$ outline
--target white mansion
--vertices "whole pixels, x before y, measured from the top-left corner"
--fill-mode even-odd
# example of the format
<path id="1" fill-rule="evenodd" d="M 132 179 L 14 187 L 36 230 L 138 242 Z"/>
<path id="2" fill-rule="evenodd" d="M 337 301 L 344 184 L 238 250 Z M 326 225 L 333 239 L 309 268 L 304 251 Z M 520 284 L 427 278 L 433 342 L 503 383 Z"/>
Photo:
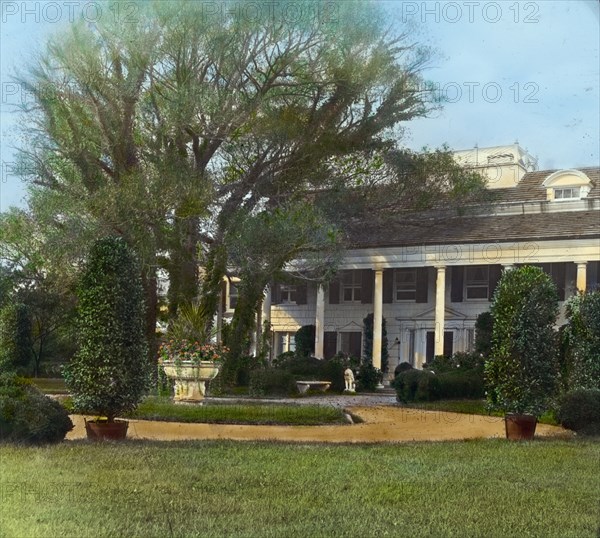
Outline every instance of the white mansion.
<path id="1" fill-rule="evenodd" d="M 455 158 L 465 166 L 473 167 L 489 179 L 489 189 L 495 189 L 496 201 L 484 214 L 458 216 L 454 213 L 436 212 L 386 225 L 384 229 L 364 227 L 352 237 L 352 248 L 346 251 L 337 279 L 324 288 L 309 284 L 294 286 L 275 285 L 268 293 L 263 308 L 263 319 L 270 319 L 274 333 L 273 354 L 294 349 L 294 334 L 303 325 L 316 325 L 315 356 L 327 359 L 340 351 L 356 356 L 362 355 L 363 319 L 370 313 L 374 314 L 373 360 L 375 366 L 381 365 L 382 319 L 386 321 L 390 373 L 399 362 L 406 361 L 418 367 L 435 355 L 470 350 L 473 344 L 476 316 L 489 309 L 491 297 L 503 269 L 522 264 L 539 265 L 552 276 L 562 301 L 579 290 L 600 285 L 600 170 L 596 168 L 536 171 L 534 159 L 517 144 L 505 146 L 457 152 Z M 225 303 L 230 309 L 235 301 L 235 287 L 229 284 Z"/>

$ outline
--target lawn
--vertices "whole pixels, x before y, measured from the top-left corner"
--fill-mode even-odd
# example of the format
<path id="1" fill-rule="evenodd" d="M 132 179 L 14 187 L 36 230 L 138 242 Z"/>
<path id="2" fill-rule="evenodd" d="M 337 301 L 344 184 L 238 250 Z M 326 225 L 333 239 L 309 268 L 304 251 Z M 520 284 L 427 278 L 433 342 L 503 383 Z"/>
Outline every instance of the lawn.
<path id="1" fill-rule="evenodd" d="M 29 381 L 39 388 L 42 391 L 46 394 L 59 394 L 66 393 L 67 389 L 63 378 L 30 378 Z"/>
<path id="2" fill-rule="evenodd" d="M 515 537 L 520 536 L 596 538 L 598 529 L 600 443 L 589 440 L 560 440 L 511 443 L 501 440 L 463 442 L 337 446 L 306 444 L 211 442 L 136 442 L 93 444 L 82 441 L 41 448 L 0 446 L 1 535 L 15 538 L 54 537 L 213 537 L 402 536 Z"/>
<path id="3" fill-rule="evenodd" d="M 167 398 L 150 397 L 142 401 L 135 411 L 126 416 L 130 418 L 150 420 L 228 424 L 299 425 L 341 424 L 345 423 L 343 411 L 337 408 L 314 405 L 287 405 L 247 403 L 241 404 L 222 403 L 224 404 L 190 405 L 174 404 Z"/>

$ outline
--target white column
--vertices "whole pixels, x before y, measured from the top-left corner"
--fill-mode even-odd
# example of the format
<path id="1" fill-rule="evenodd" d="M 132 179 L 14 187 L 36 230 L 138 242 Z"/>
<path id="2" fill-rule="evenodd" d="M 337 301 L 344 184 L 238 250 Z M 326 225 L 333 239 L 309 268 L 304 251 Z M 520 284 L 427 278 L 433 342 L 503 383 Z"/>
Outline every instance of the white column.
<path id="1" fill-rule="evenodd" d="M 436 291 L 435 316 L 435 330 L 434 355 L 443 355 L 444 339 L 445 311 L 445 266 L 437 266 Z"/>
<path id="2" fill-rule="evenodd" d="M 374 304 L 373 333 L 373 345 L 372 356 L 373 366 L 376 368 L 381 369 L 382 344 L 382 324 L 383 318 L 382 314 L 383 304 L 383 270 L 375 270 Z"/>
<path id="3" fill-rule="evenodd" d="M 316 312 L 315 325 L 315 357 L 319 359 L 324 359 L 324 332 L 325 310 L 325 294 L 323 286 L 319 284 L 317 292 Z"/>
<path id="4" fill-rule="evenodd" d="M 582 263 L 577 263 L 577 272 L 576 281 L 577 289 L 582 292 L 586 291 L 587 271 L 587 261 Z"/>
<path id="5" fill-rule="evenodd" d="M 271 301 L 272 303 L 271 294 L 271 289 L 268 285 L 265 291 L 265 294 L 262 305 L 262 307 L 261 334 L 263 329 L 262 324 L 266 321 L 270 323 L 271 319 Z"/>

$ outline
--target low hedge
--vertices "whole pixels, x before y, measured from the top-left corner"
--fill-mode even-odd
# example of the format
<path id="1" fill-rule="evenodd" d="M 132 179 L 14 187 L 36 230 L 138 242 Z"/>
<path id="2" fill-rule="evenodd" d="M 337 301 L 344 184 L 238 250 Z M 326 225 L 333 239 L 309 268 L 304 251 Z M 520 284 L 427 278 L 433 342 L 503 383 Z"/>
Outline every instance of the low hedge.
<path id="1" fill-rule="evenodd" d="M 61 442 L 73 426 L 67 412 L 58 402 L 46 396 L 34 386 L 10 374 L 5 374 L 0 377 L 0 440 L 10 442 L 34 444 L 52 443 Z"/>
<path id="2" fill-rule="evenodd" d="M 557 414 L 557 421 L 564 427 L 584 435 L 600 435 L 600 389 L 580 389 L 568 393 L 562 397 Z"/>
<path id="3" fill-rule="evenodd" d="M 262 368 L 250 371 L 249 388 L 249 394 L 252 396 L 261 396 L 274 395 L 287 396 L 297 394 L 296 378 L 289 371 L 276 368 Z"/>
<path id="4" fill-rule="evenodd" d="M 460 371 L 453 371 L 437 375 L 428 370 L 421 370 L 411 369 L 399 373 L 392 384 L 396 390 L 398 401 L 404 402 L 425 401 L 433 401 L 441 399 L 481 399 L 484 395 L 483 372 L 479 369 Z"/>
<path id="5" fill-rule="evenodd" d="M 440 398 L 445 399 L 479 399 L 485 397 L 483 370 L 479 369 L 448 372 L 437 376 L 440 383 Z"/>

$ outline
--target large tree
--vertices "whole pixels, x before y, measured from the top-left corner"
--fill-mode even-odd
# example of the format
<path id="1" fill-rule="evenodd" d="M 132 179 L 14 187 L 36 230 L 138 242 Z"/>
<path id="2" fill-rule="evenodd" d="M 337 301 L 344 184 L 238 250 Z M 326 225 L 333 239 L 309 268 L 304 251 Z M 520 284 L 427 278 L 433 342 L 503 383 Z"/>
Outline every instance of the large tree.
<path id="1" fill-rule="evenodd" d="M 168 2 L 127 2 L 135 8 L 135 17 L 103 17 L 95 26 L 77 23 L 50 40 L 43 56 L 21 79 L 35 99 L 26 108 L 27 143 L 22 152 L 23 169 L 30 180 L 33 219 L 42 223 L 43 234 L 62 247 L 46 250 L 47 266 L 78 266 L 91 241 L 108 233 L 119 234 L 140 253 L 146 290 L 148 336 L 154 332 L 156 317 L 156 275 L 159 267 L 168 271 L 170 312 L 175 316 L 179 304 L 192 301 L 199 293 L 199 267 L 203 268 L 200 289 L 201 308 L 209 325 L 216 310 L 222 281 L 229 268 L 243 276 L 241 305 L 234 321 L 240 334 L 247 330 L 248 311 L 256 309 L 264 284 L 303 250 L 311 251 L 337 242 L 331 203 L 314 203 L 304 222 L 331 231 L 327 245 L 318 231 L 300 233 L 287 244 L 280 240 L 289 222 L 300 223 L 299 213 L 316 191 L 330 194 L 330 202 L 349 185 L 356 187 L 379 168 L 384 154 L 391 174 L 374 174 L 387 185 L 401 185 L 393 193 L 406 195 L 406 163 L 422 173 L 411 176 L 425 179 L 421 190 L 433 200 L 439 188 L 460 195 L 446 172 L 434 187 L 423 162 L 389 150 L 400 144 L 402 123 L 424 115 L 435 105 L 420 75 L 430 56 L 427 49 L 414 45 L 410 36 L 390 26 L 384 13 L 372 1 L 338 2 L 307 0 L 295 1 L 295 19 L 277 10 L 264 16 L 250 16 L 239 2 L 223 2 L 218 14 L 208 13 L 206 3 L 175 0 Z M 239 253 L 245 250 L 265 261 L 255 273 L 241 262 Z M 248 249 L 255 239 L 241 229 L 271 237 L 270 250 Z M 65 255 L 60 264 L 52 261 L 55 254 Z M 361 197 L 372 203 L 378 196 Z"/>

